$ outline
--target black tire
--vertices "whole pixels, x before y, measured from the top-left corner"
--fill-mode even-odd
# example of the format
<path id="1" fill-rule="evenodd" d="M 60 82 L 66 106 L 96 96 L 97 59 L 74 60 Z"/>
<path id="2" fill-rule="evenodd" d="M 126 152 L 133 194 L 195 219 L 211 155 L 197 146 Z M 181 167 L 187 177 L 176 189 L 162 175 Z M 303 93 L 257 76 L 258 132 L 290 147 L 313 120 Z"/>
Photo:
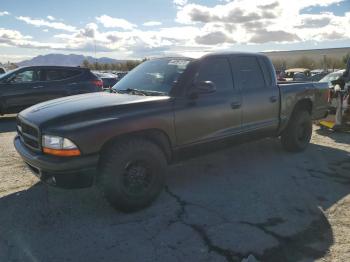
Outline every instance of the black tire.
<path id="1" fill-rule="evenodd" d="M 281 142 L 284 148 L 285 149 L 290 152 L 300 152 L 305 150 L 309 143 L 312 135 L 312 122 L 311 118 L 310 113 L 304 110 L 299 110 L 294 112 L 286 128 L 281 136 Z"/>
<path id="2" fill-rule="evenodd" d="M 103 155 L 103 161 L 101 164 L 100 173 L 98 179 L 98 185 L 105 197 L 112 206 L 121 211 L 127 212 L 131 212 L 139 210 L 148 206 L 153 202 L 160 193 L 164 187 L 165 181 L 165 175 L 167 163 L 165 155 L 161 149 L 153 143 L 147 140 L 135 138 L 131 138 L 120 142 L 111 147 Z"/>

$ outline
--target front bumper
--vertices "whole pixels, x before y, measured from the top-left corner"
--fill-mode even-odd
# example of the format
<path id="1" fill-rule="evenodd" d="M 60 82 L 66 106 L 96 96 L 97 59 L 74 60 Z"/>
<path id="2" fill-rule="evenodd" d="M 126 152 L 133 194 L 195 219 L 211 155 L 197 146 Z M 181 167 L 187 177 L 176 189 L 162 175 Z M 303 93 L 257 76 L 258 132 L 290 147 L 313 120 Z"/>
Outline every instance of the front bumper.
<path id="1" fill-rule="evenodd" d="M 84 174 L 90 174 L 95 171 L 98 164 L 99 155 L 93 155 L 74 157 L 59 157 L 47 155 L 37 152 L 32 151 L 25 146 L 17 135 L 14 140 L 14 145 L 17 151 L 20 155 L 24 161 L 35 175 L 45 182 L 47 182 L 50 184 L 63 187 L 70 187 L 69 182 L 71 179 L 76 185 L 77 181 L 77 175 L 81 176 Z M 59 185 L 58 181 L 64 181 L 69 185 Z M 81 187 L 78 184 L 77 187 Z"/>

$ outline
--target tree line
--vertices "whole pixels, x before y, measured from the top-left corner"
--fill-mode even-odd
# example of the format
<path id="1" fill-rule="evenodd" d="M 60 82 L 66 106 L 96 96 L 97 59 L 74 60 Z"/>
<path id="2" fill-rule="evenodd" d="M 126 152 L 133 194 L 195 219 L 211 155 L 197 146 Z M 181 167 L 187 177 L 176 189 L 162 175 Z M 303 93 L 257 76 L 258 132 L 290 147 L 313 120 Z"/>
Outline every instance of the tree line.
<path id="1" fill-rule="evenodd" d="M 346 66 L 347 62 L 350 57 L 350 53 L 347 54 L 341 58 L 330 57 L 324 56 L 317 60 L 307 56 L 303 56 L 294 61 L 289 61 L 285 59 L 281 58 L 282 59 L 272 59 L 272 62 L 277 70 L 292 68 L 307 68 L 312 70 L 313 69 L 344 69 Z"/>
<path id="2" fill-rule="evenodd" d="M 130 71 L 141 63 L 147 59 L 142 59 L 144 60 L 129 60 L 125 62 L 111 63 L 104 63 L 94 62 L 92 63 L 87 60 L 84 60 L 82 63 L 81 67 L 88 68 L 92 70 L 94 70 L 101 71 L 99 70 L 108 71 Z"/>

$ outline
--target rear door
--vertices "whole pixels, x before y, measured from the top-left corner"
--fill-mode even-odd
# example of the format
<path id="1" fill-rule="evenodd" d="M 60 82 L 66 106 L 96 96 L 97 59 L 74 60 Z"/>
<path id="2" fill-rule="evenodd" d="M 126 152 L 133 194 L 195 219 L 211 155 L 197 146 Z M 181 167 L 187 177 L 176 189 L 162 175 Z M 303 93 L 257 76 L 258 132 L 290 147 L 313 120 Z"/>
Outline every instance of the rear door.
<path id="1" fill-rule="evenodd" d="M 246 132 L 258 130 L 261 131 L 274 131 L 277 129 L 279 122 L 279 91 L 270 69 L 269 61 L 266 58 L 257 56 L 232 56 L 230 60 L 234 69 L 235 83 L 242 92 L 242 131 Z"/>
<path id="2" fill-rule="evenodd" d="M 62 81 L 67 93 L 70 95 L 74 95 L 79 94 L 88 93 L 92 91 L 92 85 L 93 87 L 91 76 L 90 78 L 88 72 L 86 69 L 72 68 L 68 68 L 63 70 L 62 75 Z"/>
<path id="3" fill-rule="evenodd" d="M 47 68 L 44 70 L 45 80 L 45 87 L 42 91 L 43 96 L 42 97 L 44 101 L 62 97 L 79 93 L 79 81 L 78 83 L 77 78 L 82 72 L 78 69 L 53 68 Z"/>
<path id="4" fill-rule="evenodd" d="M 194 82 L 210 81 L 214 83 L 217 90 L 213 93 L 200 95 L 196 98 L 183 97 L 175 99 L 175 121 L 177 141 L 178 145 L 181 146 L 193 143 L 212 140 L 228 136 L 239 132 L 241 127 L 241 98 L 239 90 L 233 86 L 233 82 L 231 68 L 227 57 L 210 57 L 202 60 L 195 77 Z"/>
<path id="5" fill-rule="evenodd" d="M 89 85 L 91 85 L 90 81 L 84 76 L 86 75 L 83 69 L 79 69 L 69 68 L 63 70 L 63 82 L 66 88 L 69 95 L 74 95 L 78 94 L 87 93 L 89 89 Z"/>

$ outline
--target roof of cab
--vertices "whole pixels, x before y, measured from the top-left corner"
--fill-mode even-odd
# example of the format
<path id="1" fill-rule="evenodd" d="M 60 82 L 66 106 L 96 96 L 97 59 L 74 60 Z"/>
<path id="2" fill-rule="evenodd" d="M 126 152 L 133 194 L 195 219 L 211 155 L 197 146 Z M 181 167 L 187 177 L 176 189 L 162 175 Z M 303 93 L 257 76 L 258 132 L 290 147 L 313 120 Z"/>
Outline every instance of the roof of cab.
<path id="1" fill-rule="evenodd" d="M 18 69 L 34 68 L 34 69 L 38 68 L 45 69 L 73 69 L 88 70 L 87 68 L 76 66 L 54 66 L 48 65 L 45 65 L 41 66 L 27 66 L 19 67 Z"/>
<path id="2" fill-rule="evenodd" d="M 221 56 L 225 57 L 230 56 L 252 56 L 256 57 L 257 56 L 265 57 L 267 56 L 261 53 L 246 52 L 230 51 L 225 51 L 223 52 L 216 52 L 207 54 L 202 57 L 202 58 L 215 56 L 216 57 Z"/>
<path id="3" fill-rule="evenodd" d="M 260 53 L 246 52 L 226 51 L 224 52 L 217 52 L 209 53 L 205 55 L 196 59 L 188 57 L 184 57 L 180 56 L 176 57 L 159 57 L 153 58 L 150 60 L 165 59 L 181 59 L 192 60 L 196 60 L 209 57 L 219 57 L 238 56 L 252 56 L 256 57 L 259 56 L 264 57 L 268 57 L 264 54 Z"/>

